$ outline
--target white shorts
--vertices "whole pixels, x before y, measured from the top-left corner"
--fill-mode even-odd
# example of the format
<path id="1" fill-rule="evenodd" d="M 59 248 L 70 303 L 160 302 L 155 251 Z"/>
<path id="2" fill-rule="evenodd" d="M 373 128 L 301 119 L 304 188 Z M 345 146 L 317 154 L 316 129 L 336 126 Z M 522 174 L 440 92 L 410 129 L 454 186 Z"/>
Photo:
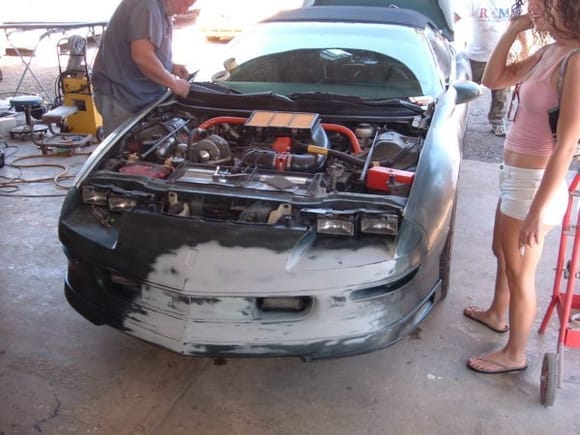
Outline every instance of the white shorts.
<path id="1" fill-rule="evenodd" d="M 499 182 L 501 203 L 500 208 L 501 213 L 513 218 L 520 220 L 524 220 L 527 215 L 533 199 L 542 179 L 544 173 L 544 169 L 529 169 L 510 166 L 503 163 L 500 165 Z M 555 196 L 547 206 L 547 212 L 544 214 L 542 223 L 549 225 L 561 225 L 568 203 L 568 188 L 566 183 L 563 179 L 562 183 Z"/>

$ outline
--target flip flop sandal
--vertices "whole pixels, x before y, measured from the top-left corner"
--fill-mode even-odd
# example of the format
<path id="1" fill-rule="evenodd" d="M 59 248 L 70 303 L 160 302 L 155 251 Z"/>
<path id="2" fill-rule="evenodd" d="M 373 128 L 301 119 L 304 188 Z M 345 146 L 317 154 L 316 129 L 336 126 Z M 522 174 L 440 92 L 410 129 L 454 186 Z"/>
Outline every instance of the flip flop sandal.
<path id="1" fill-rule="evenodd" d="M 510 367 L 503 364 L 480 357 L 477 357 L 472 360 L 468 360 L 467 365 L 468 368 L 476 372 L 486 374 L 493 374 L 514 373 L 523 371 L 527 369 L 528 365 L 524 364 L 523 366 L 515 367 Z M 482 369 L 474 366 L 472 362 L 478 361 L 493 365 L 498 369 Z"/>
<path id="2" fill-rule="evenodd" d="M 463 313 L 465 317 L 487 327 L 489 329 L 497 333 L 503 334 L 509 331 L 509 327 L 507 323 L 503 329 L 498 329 L 490 325 L 484 321 L 480 319 L 475 317 L 472 313 L 477 312 L 485 311 L 480 308 L 476 306 L 471 306 L 464 309 Z"/>

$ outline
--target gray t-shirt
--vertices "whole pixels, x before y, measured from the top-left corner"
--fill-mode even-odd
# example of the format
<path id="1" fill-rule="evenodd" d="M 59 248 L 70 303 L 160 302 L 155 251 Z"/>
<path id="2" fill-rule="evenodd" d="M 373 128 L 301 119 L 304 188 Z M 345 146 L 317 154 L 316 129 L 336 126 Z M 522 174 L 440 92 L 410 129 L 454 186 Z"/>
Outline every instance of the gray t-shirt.
<path id="1" fill-rule="evenodd" d="M 95 92 L 112 96 L 128 111 L 137 112 L 161 96 L 168 89 L 149 80 L 139 69 L 131 57 L 131 42 L 140 39 L 147 39 L 153 43 L 156 48 L 155 53 L 168 72 L 172 70 L 172 39 L 173 27 L 172 18 L 166 14 L 163 0 L 123 0 L 117 8 L 110 20 L 105 31 L 93 68 L 92 79 Z"/>

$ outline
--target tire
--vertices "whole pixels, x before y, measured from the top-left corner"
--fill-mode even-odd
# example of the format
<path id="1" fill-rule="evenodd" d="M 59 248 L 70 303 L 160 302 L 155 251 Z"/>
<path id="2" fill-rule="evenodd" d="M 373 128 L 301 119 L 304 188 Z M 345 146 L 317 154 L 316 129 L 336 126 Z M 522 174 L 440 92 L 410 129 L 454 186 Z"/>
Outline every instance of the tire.
<path id="1" fill-rule="evenodd" d="M 558 356 L 554 353 L 546 353 L 544 356 L 542 366 L 540 382 L 540 398 L 541 402 L 544 407 L 550 407 L 555 403 L 557 383 L 558 383 Z"/>
<path id="2" fill-rule="evenodd" d="M 105 137 L 104 128 L 101 126 L 96 129 L 96 139 L 98 143 L 102 142 L 102 141 Z"/>

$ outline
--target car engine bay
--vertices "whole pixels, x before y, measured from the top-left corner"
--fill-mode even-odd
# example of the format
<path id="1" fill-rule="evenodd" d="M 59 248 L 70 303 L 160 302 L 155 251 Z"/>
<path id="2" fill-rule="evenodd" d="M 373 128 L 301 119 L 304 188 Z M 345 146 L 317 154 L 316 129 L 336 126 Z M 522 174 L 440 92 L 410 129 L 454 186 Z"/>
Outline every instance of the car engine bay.
<path id="1" fill-rule="evenodd" d="M 409 194 L 424 139 L 426 118 L 418 115 L 377 122 L 346 121 L 324 122 L 318 113 L 257 110 L 246 116 L 217 114 L 209 116 L 174 101 L 156 108 L 129 129 L 107 153 L 101 164 L 85 182 L 82 188 L 84 202 L 106 194 L 110 212 L 122 211 L 143 206 L 173 215 L 250 222 L 277 223 L 282 219 L 304 222 L 297 215 L 361 212 L 382 213 L 389 210 L 399 214 Z M 374 201 L 369 206 L 369 195 L 373 195 Z M 144 182 L 147 188 L 137 188 Z"/>

